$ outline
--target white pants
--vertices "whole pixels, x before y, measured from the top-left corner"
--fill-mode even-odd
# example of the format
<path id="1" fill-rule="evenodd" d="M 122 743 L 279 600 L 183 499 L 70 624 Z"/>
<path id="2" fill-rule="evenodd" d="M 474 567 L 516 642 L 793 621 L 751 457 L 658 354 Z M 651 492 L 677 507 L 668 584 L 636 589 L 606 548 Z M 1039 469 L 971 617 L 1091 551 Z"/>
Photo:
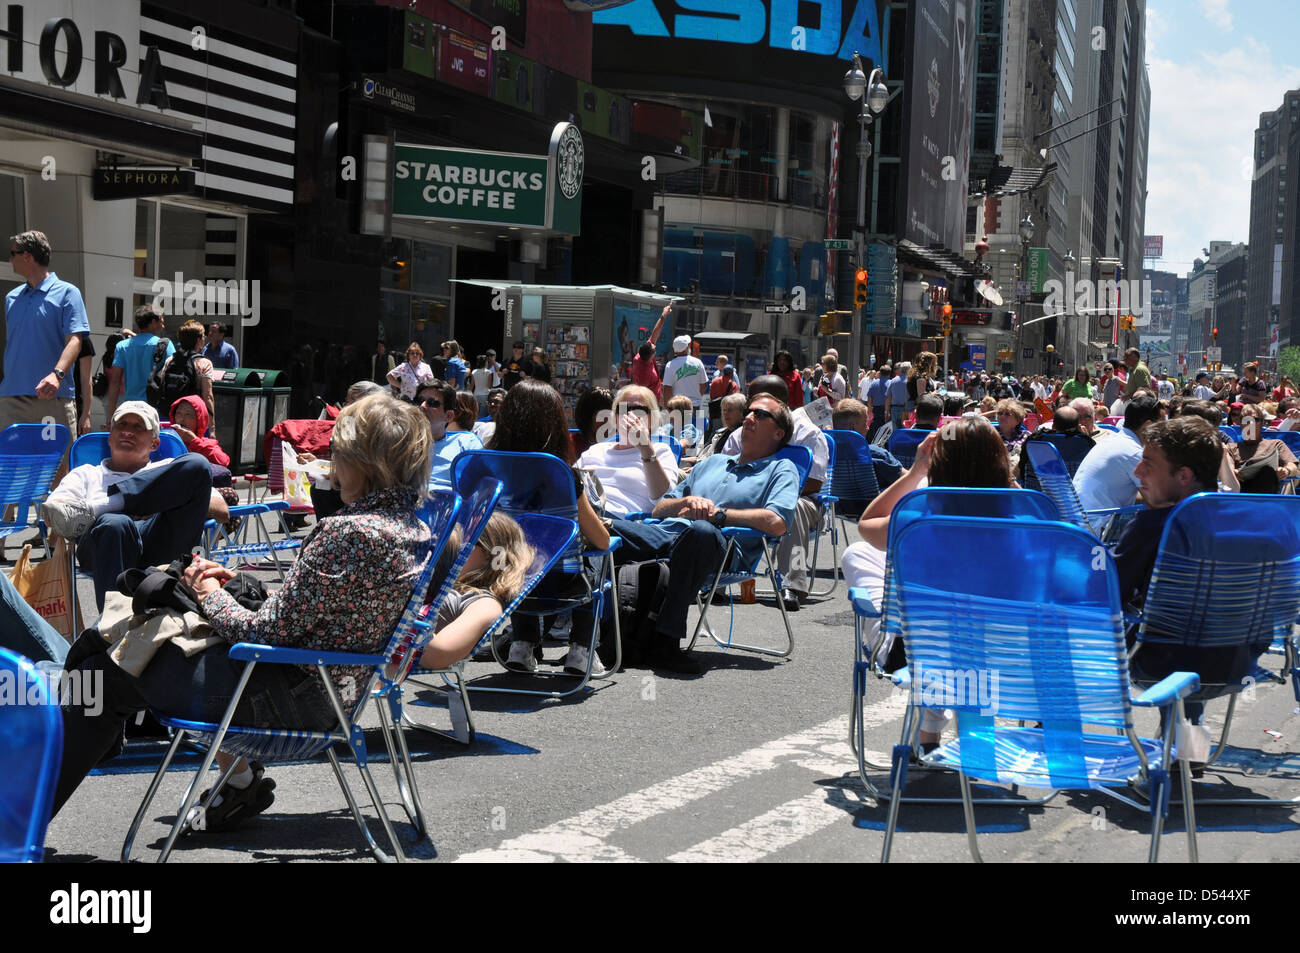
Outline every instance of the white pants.
<path id="1" fill-rule="evenodd" d="M 865 541 L 848 546 L 843 553 L 842 566 L 847 585 L 851 588 L 865 588 L 876 606 L 882 606 L 884 593 L 885 553 Z M 921 731 L 940 733 L 949 720 L 940 709 L 921 709 Z M 864 641 L 869 645 L 873 643 L 879 634 L 880 622 L 880 618 L 864 621 Z M 892 633 L 878 648 L 875 660 L 878 664 L 883 664 L 892 648 L 893 638 Z"/>

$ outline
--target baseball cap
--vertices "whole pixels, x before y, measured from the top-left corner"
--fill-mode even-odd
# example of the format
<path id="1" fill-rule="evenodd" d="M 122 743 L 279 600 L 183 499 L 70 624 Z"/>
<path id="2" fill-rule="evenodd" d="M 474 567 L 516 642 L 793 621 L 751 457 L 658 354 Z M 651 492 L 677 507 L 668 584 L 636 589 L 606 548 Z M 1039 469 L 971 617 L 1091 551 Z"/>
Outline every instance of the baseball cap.
<path id="1" fill-rule="evenodd" d="M 681 352 L 686 350 L 689 346 L 691 342 L 691 335 L 679 335 L 673 339 L 673 347 L 676 352 Z"/>
<path id="2" fill-rule="evenodd" d="M 1243 402 L 1234 402 L 1229 406 L 1234 410 L 1241 410 L 1245 406 Z"/>
<path id="3" fill-rule="evenodd" d="M 497 352 L 496 353 L 495 349 L 490 348 L 484 353 L 487 355 L 496 356 Z"/>
<path id="4" fill-rule="evenodd" d="M 158 414 L 152 406 L 143 401 L 127 401 L 117 406 L 112 418 L 112 423 L 116 423 L 126 415 L 133 414 L 140 417 L 150 432 L 156 435 L 160 429 Z"/>
<path id="5" fill-rule="evenodd" d="M 1196 380 L 1207 379 L 1211 376 L 1207 372 L 1203 371 L 1196 375 Z"/>

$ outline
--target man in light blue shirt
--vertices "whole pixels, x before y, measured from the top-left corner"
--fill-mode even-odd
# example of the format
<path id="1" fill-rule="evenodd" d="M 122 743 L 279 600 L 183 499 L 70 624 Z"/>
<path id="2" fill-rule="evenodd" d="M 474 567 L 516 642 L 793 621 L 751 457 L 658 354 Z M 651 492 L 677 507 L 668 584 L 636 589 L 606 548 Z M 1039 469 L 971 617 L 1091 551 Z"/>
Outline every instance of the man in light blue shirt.
<path id="1" fill-rule="evenodd" d="M 900 362 L 896 367 L 896 376 L 889 381 L 886 391 L 886 402 L 892 423 L 895 430 L 900 430 L 903 426 L 908 403 L 907 382 L 907 375 L 911 365 L 907 362 Z"/>
<path id="2" fill-rule="evenodd" d="M 866 389 L 865 402 L 869 406 L 870 420 L 868 431 L 865 435 L 869 444 L 874 439 L 875 435 L 887 418 L 885 411 L 885 406 L 888 399 L 888 389 L 891 382 L 892 372 L 890 365 L 884 364 L 878 371 L 876 378 L 871 381 Z"/>
<path id="3" fill-rule="evenodd" d="M 209 324 L 208 331 L 209 342 L 201 354 L 210 360 L 214 368 L 225 369 L 238 369 L 240 365 L 237 351 L 226 339 L 225 325 L 214 321 Z"/>
<path id="4" fill-rule="evenodd" d="M 109 371 L 108 415 L 111 420 L 120 399 L 148 402 L 147 384 L 155 366 L 161 366 L 175 351 L 174 343 L 159 336 L 164 329 L 163 314 L 151 305 L 143 305 L 135 311 L 134 320 L 137 332 L 135 336 L 119 343 L 116 348 L 113 364 Z M 158 347 L 161 340 L 165 347 Z"/>
<path id="5" fill-rule="evenodd" d="M 1119 439 L 1108 439 L 1097 443 L 1085 456 L 1076 473 L 1073 482 L 1085 512 L 1134 505 L 1141 482 L 1135 474 L 1135 470 L 1143 455 L 1142 432 L 1145 427 L 1161 418 L 1157 397 L 1149 394 L 1130 401 L 1126 408 L 1124 424 L 1119 433 Z"/>
<path id="6" fill-rule="evenodd" d="M 49 270 L 51 247 L 44 232 L 27 231 L 9 238 L 9 262 L 24 283 L 5 295 L 6 333 L 4 379 L 0 383 L 0 430 L 14 423 L 40 423 L 49 417 L 68 426 L 73 437 L 78 433 L 72 372 L 81 349 L 81 335 L 90 333 L 83 299 L 78 289 Z"/>
<path id="7" fill-rule="evenodd" d="M 451 484 L 451 464 L 464 451 L 482 449 L 483 445 L 480 439 L 470 431 L 446 431 L 447 424 L 454 419 L 456 391 L 454 387 L 442 381 L 433 381 L 421 387 L 417 394 L 417 404 L 430 424 L 433 440 L 430 456 L 431 470 L 429 488 L 449 488 Z"/>

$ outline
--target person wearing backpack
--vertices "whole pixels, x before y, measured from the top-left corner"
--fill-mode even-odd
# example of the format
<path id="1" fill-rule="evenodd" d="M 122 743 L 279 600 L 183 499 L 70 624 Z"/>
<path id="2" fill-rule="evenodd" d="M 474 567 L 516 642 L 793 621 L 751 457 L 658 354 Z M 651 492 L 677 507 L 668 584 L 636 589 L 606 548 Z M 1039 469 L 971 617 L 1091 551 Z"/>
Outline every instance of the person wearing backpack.
<path id="1" fill-rule="evenodd" d="M 174 344 L 159 335 L 164 329 L 163 317 L 160 311 L 152 305 L 143 305 L 133 313 L 137 335 L 119 343 L 115 348 L 113 363 L 109 370 L 107 419 L 111 421 L 120 401 L 147 401 L 149 380 L 175 351 Z"/>
<path id="2" fill-rule="evenodd" d="M 214 369 L 212 361 L 202 355 L 202 345 L 205 334 L 203 325 L 192 319 L 184 323 L 176 334 L 180 347 L 151 377 L 148 389 L 149 402 L 163 415 L 168 414 L 174 403 L 182 397 L 198 396 L 207 408 L 209 419 L 215 420 L 212 384 Z"/>

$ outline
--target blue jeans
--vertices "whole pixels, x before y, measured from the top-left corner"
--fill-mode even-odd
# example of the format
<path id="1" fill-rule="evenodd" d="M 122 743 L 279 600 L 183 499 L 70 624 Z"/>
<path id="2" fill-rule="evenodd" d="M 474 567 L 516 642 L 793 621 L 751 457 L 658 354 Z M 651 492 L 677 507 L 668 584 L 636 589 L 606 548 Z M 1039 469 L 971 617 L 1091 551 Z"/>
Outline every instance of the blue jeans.
<path id="1" fill-rule="evenodd" d="M 168 563 L 187 553 L 196 542 L 209 513 L 212 488 L 212 473 L 207 460 L 198 454 L 188 453 L 166 465 L 129 477 L 109 489 L 109 495 L 121 494 L 123 511 L 102 514 L 78 542 L 76 552 L 81 567 L 92 574 L 98 608 L 102 611 L 106 593 L 116 589 L 118 575 L 128 569 Z"/>
<path id="2" fill-rule="evenodd" d="M 719 568 L 726 545 L 719 530 L 706 521 L 697 520 L 690 523 L 676 522 L 653 524 L 614 519 L 612 533 L 623 538 L 623 544 L 615 553 L 618 564 L 623 564 L 670 557 L 670 571 L 667 591 L 656 625 L 657 633 L 674 648 L 686 635 L 687 612 L 703 586 L 711 581 Z"/>
<path id="3" fill-rule="evenodd" d="M 22 597 L 4 573 L 0 573 L 0 646 L 25 656 L 35 662 L 48 660 L 62 664 L 67 654 L 69 647 L 63 636 L 51 627 Z"/>

